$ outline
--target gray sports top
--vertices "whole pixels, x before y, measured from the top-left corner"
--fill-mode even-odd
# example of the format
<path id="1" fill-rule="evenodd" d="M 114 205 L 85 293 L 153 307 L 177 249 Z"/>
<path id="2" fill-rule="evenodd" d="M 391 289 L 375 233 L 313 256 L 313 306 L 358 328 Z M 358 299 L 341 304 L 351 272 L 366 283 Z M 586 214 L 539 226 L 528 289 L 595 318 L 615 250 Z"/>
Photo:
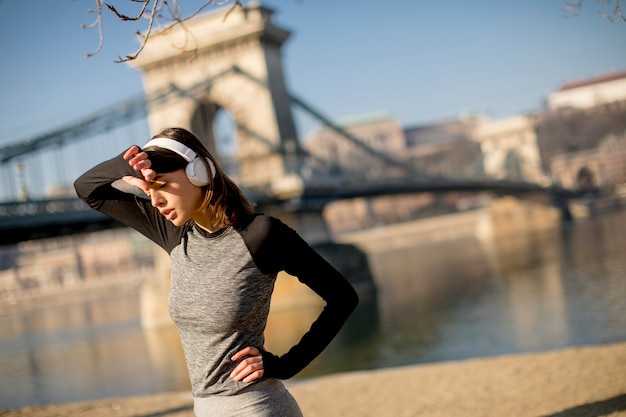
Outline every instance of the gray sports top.
<path id="1" fill-rule="evenodd" d="M 237 364 L 229 359 L 234 353 L 247 346 L 255 346 L 262 352 L 264 364 L 264 380 L 270 378 L 287 379 L 298 373 L 314 359 L 332 340 L 356 306 L 358 299 L 353 287 L 293 230 L 278 220 L 269 216 L 257 215 L 239 224 L 211 234 L 194 225 L 175 226 L 164 218 L 148 201 L 115 188 L 112 184 L 125 175 L 138 175 L 120 155 L 91 169 L 75 181 L 75 188 L 79 196 L 93 208 L 137 230 L 165 249 L 170 255 L 172 272 L 169 300 L 169 311 L 179 333 L 185 354 L 194 397 L 235 394 L 251 384 L 233 381 L 228 375 Z M 264 331 L 276 276 L 279 271 L 286 271 L 307 285 L 325 300 L 326 306 L 310 328 L 296 345 L 280 357 L 264 350 Z"/>

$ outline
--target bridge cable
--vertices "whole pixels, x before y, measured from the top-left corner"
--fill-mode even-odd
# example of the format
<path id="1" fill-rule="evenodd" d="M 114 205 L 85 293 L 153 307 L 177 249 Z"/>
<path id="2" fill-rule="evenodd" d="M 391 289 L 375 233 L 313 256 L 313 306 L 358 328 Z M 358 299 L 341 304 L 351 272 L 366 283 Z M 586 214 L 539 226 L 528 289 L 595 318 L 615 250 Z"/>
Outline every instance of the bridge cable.
<path id="1" fill-rule="evenodd" d="M 28 138 L 0 148 L 0 165 L 20 156 L 49 146 L 59 146 L 64 143 L 86 137 L 91 133 L 113 130 L 117 121 L 121 119 L 132 120 L 147 116 L 147 107 L 164 103 L 167 97 L 174 95 L 194 97 L 198 93 L 205 91 L 212 85 L 215 80 L 232 73 L 242 75 L 248 79 L 268 89 L 267 84 L 236 66 L 234 66 L 221 72 L 210 78 L 185 89 L 172 84 L 162 91 L 155 93 L 152 97 L 138 96 L 107 108 L 79 121 L 58 129 L 34 137 Z M 364 151 L 388 165 L 401 169 L 408 173 L 422 177 L 428 177 L 424 174 L 417 171 L 415 167 L 397 160 L 385 154 L 374 149 L 342 128 L 336 125 L 318 111 L 294 95 L 288 95 L 292 102 L 311 115 L 323 124 L 336 132 Z M 300 149 L 307 156 L 316 158 L 319 162 L 330 163 L 320 158 L 313 156 L 310 152 Z"/>

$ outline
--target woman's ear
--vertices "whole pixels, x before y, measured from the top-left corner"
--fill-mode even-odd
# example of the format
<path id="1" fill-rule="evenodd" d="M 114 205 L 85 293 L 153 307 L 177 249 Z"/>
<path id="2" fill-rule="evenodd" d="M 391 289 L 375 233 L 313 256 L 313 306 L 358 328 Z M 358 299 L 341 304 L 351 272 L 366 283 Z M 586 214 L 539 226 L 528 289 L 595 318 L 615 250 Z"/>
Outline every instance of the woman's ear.
<path id="1" fill-rule="evenodd" d="M 216 173 L 215 165 L 213 163 L 209 158 L 205 158 L 206 160 L 206 165 L 202 158 L 198 157 L 192 161 L 187 164 L 185 171 L 191 183 L 197 186 L 204 186 L 210 184 L 211 178 L 214 178 Z M 209 170 L 207 170 L 207 163 L 210 170 L 210 177 L 209 174 Z"/>

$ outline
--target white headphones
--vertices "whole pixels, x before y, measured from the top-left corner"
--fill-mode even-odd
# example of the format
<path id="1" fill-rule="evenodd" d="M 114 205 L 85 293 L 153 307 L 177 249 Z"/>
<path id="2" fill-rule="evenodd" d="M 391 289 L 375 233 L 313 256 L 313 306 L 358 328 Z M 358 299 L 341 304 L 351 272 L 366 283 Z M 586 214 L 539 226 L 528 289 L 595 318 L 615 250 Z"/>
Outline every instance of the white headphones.
<path id="1" fill-rule="evenodd" d="M 192 184 L 200 187 L 210 184 L 210 179 L 206 167 L 202 160 L 194 151 L 178 141 L 168 138 L 162 137 L 158 137 L 150 140 L 142 147 L 145 148 L 152 146 L 163 148 L 175 152 L 187 161 L 188 163 L 185 170 L 187 176 Z M 211 177 L 215 177 L 216 170 L 213 162 L 208 158 L 206 158 L 211 170 Z"/>

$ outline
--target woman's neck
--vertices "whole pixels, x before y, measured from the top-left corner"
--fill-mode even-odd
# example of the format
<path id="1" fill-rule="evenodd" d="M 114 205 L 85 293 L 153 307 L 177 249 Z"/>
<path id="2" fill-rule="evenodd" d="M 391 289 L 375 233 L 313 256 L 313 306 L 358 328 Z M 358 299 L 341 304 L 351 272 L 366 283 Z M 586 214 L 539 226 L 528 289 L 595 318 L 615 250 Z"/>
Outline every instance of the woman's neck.
<path id="1" fill-rule="evenodd" d="M 197 216 L 197 217 L 193 218 L 194 222 L 202 229 L 210 233 L 214 233 L 222 229 L 225 225 L 217 220 L 211 216 L 207 215 Z"/>
<path id="2" fill-rule="evenodd" d="M 210 233 L 214 233 L 220 230 L 225 226 L 223 225 L 200 223 L 196 221 L 196 224 L 202 229 Z"/>

